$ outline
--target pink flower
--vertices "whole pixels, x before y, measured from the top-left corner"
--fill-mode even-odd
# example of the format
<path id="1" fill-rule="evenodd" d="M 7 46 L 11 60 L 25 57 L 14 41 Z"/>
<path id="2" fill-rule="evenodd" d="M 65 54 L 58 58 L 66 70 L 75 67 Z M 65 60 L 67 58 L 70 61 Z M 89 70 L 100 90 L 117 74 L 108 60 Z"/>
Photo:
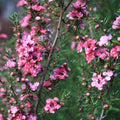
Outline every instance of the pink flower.
<path id="1" fill-rule="evenodd" d="M 55 113 L 56 108 L 57 109 L 60 109 L 62 107 L 60 106 L 62 105 L 58 104 L 59 99 L 56 97 L 52 98 L 54 99 L 47 99 L 46 102 L 46 106 L 44 108 L 45 111 L 51 113 Z"/>
<path id="2" fill-rule="evenodd" d="M 38 44 L 37 40 L 41 41 L 41 39 L 34 37 L 34 40 L 32 36 L 32 35 L 24 33 L 25 34 L 19 42 L 18 40 L 17 47 L 17 51 L 19 59 L 18 60 L 18 69 L 24 68 L 23 69 L 24 72 L 25 70 L 24 75 L 25 76 L 29 74 L 30 74 L 34 77 L 36 77 L 39 72 L 41 72 L 42 65 L 41 64 L 39 61 L 43 60 L 42 56 L 42 52 L 45 51 L 45 48 L 39 44 Z"/>
<path id="3" fill-rule="evenodd" d="M 99 28 L 100 26 L 98 23 L 96 26 L 95 24 L 95 29 Z"/>
<path id="4" fill-rule="evenodd" d="M 15 117 L 14 118 L 13 120 L 26 120 L 26 116 L 21 114 L 19 114 Z M 8 120 L 9 120 L 9 119 L 8 118 Z M 10 120 L 11 120 L 11 119 L 10 118 Z"/>
<path id="5" fill-rule="evenodd" d="M 77 9 L 82 8 L 80 7 L 85 7 L 86 5 L 86 1 L 82 0 L 77 0 L 74 4 L 73 2 L 73 6 Z"/>
<path id="6" fill-rule="evenodd" d="M 40 16 L 36 16 L 35 19 L 36 20 L 40 20 L 41 19 Z"/>
<path id="7" fill-rule="evenodd" d="M 49 0 L 47 1 L 52 2 L 54 0 Z"/>
<path id="8" fill-rule="evenodd" d="M 20 21 L 21 27 L 23 27 L 23 28 L 28 26 L 29 24 L 29 20 L 31 19 L 31 15 L 29 14 L 26 16 L 21 20 Z"/>
<path id="9" fill-rule="evenodd" d="M 16 114 L 19 110 L 19 108 L 15 106 L 11 106 L 11 108 L 10 109 L 12 114 Z"/>
<path id="10" fill-rule="evenodd" d="M 46 81 L 43 85 L 43 87 L 48 87 L 52 85 L 53 84 L 49 81 Z"/>
<path id="11" fill-rule="evenodd" d="M 80 28 L 84 30 L 85 29 L 84 22 L 82 19 L 80 22 Z"/>
<path id="12" fill-rule="evenodd" d="M 43 6 L 36 5 L 32 5 L 31 7 L 33 10 L 43 12 L 41 11 L 45 10 L 45 7 Z"/>
<path id="13" fill-rule="evenodd" d="M 56 80 L 56 77 L 54 75 L 50 75 L 50 80 L 52 81 Z"/>
<path id="14" fill-rule="evenodd" d="M 16 66 L 16 62 L 15 62 L 11 60 L 7 61 L 7 62 L 6 66 L 10 68 L 14 68 Z"/>
<path id="15" fill-rule="evenodd" d="M 2 33 L 1 35 L 0 33 L 0 38 L 4 39 L 8 38 L 7 34 Z"/>
<path id="16" fill-rule="evenodd" d="M 94 51 L 96 48 L 96 40 L 93 39 L 93 40 L 90 38 L 89 37 L 85 43 L 84 42 L 85 52 L 87 54 L 89 54 L 91 51 L 92 49 Z"/>
<path id="17" fill-rule="evenodd" d="M 54 77 L 58 79 L 66 79 L 64 78 L 68 77 L 67 71 L 66 71 L 65 67 L 61 66 L 63 67 L 55 68 L 54 71 Z"/>
<path id="18" fill-rule="evenodd" d="M 103 77 L 102 78 L 101 74 L 97 75 L 98 74 L 93 74 L 91 86 L 94 87 L 98 88 L 98 90 L 103 90 L 103 85 L 107 84 L 107 83 Z"/>
<path id="19" fill-rule="evenodd" d="M 99 43 L 98 41 L 99 46 L 108 45 L 108 41 L 110 40 L 110 37 L 106 35 L 102 36 L 101 37 Z"/>
<path id="20" fill-rule="evenodd" d="M 120 26 L 120 15 L 119 18 L 118 16 L 114 22 L 113 21 L 112 29 L 118 29 Z"/>
<path id="21" fill-rule="evenodd" d="M 75 50 L 74 49 L 76 45 L 75 41 L 72 41 L 71 46 L 71 50 Z"/>
<path id="22" fill-rule="evenodd" d="M 29 115 L 28 120 L 37 120 L 37 116 Z"/>
<path id="23" fill-rule="evenodd" d="M 66 15 L 68 16 L 65 16 L 72 20 L 76 19 L 75 18 L 79 19 L 83 17 L 83 14 L 82 13 L 77 11 L 78 10 L 73 10 L 72 12 L 68 12 L 70 13 Z"/>
<path id="24" fill-rule="evenodd" d="M 30 81 L 29 85 L 32 91 L 36 91 L 39 85 L 39 82 L 35 82 L 33 85 Z"/>
<path id="25" fill-rule="evenodd" d="M 0 112 L 0 120 L 4 120 L 3 116 Z"/>
<path id="26" fill-rule="evenodd" d="M 21 88 L 23 89 L 21 90 L 25 90 L 26 88 L 26 84 L 22 84 Z"/>
<path id="27" fill-rule="evenodd" d="M 95 51 L 91 50 L 87 55 L 86 53 L 86 59 L 88 63 L 91 63 L 92 61 L 95 57 Z"/>
<path id="28" fill-rule="evenodd" d="M 112 57 L 116 57 L 118 60 L 118 56 L 120 52 L 120 46 L 115 46 L 115 47 L 111 49 L 110 54 Z"/>
<path id="29" fill-rule="evenodd" d="M 105 48 L 102 48 L 104 49 L 98 48 L 100 49 L 96 50 L 96 56 L 97 56 L 104 60 L 107 55 L 109 56 L 109 52 L 106 51 L 109 49 Z"/>
<path id="30" fill-rule="evenodd" d="M 29 3 L 25 0 L 20 0 L 17 4 L 18 7 L 23 6 L 26 4 L 27 4 Z"/>
<path id="31" fill-rule="evenodd" d="M 39 31 L 43 34 L 46 34 L 47 30 L 46 29 L 42 29 Z"/>
<path id="32" fill-rule="evenodd" d="M 113 77 L 113 72 L 114 71 L 110 70 L 106 72 L 103 72 L 103 76 L 105 76 L 105 80 L 107 81 L 111 80 L 112 75 Z"/>
<path id="33" fill-rule="evenodd" d="M 86 1 L 84 0 L 78 0 L 74 3 L 73 4 L 74 8 L 82 11 L 82 13 L 87 14 L 87 12 Z"/>
<path id="34" fill-rule="evenodd" d="M 23 95 L 22 93 L 20 96 L 20 101 L 22 101 L 26 98 L 29 97 L 29 94 Z"/>
<path id="35" fill-rule="evenodd" d="M 81 53 L 83 48 L 83 44 L 82 41 L 79 41 L 77 47 L 77 52 L 80 53 Z"/>

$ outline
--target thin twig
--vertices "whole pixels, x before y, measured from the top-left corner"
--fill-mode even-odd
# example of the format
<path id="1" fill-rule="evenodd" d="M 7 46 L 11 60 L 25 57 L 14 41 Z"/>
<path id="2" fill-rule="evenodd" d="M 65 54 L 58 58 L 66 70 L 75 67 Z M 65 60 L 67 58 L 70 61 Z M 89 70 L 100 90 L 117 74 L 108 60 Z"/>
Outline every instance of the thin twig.
<path id="1" fill-rule="evenodd" d="M 102 120 L 103 118 L 104 113 L 104 109 L 103 107 L 100 118 L 99 120 Z"/>
<path id="2" fill-rule="evenodd" d="M 41 82 L 38 88 L 37 98 L 34 111 L 34 113 L 36 116 L 38 112 L 38 108 L 41 98 L 41 93 L 43 86 L 43 85 L 45 78 L 48 68 L 51 58 L 52 54 L 54 51 L 55 46 L 59 37 L 59 36 L 61 25 L 62 20 L 64 12 L 65 12 L 73 0 L 70 0 L 67 6 L 62 10 L 60 14 L 59 21 L 56 34 L 55 37 L 51 50 L 49 54 L 47 62 L 43 72 L 42 77 L 40 81 Z"/>

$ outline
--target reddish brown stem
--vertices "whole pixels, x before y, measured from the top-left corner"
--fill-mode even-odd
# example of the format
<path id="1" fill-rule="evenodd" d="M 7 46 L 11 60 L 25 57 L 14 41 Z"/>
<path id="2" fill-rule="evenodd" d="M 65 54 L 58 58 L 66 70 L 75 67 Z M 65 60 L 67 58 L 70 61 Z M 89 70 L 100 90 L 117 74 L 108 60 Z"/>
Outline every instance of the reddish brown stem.
<path id="1" fill-rule="evenodd" d="M 57 30 L 53 44 L 50 52 L 48 58 L 46 65 L 43 72 L 42 77 L 40 81 L 40 84 L 38 88 L 37 98 L 35 106 L 34 114 L 37 115 L 38 111 L 38 107 L 41 99 L 41 90 L 42 92 L 43 85 L 46 75 L 50 61 L 52 55 L 54 51 L 54 49 L 58 39 L 59 39 L 59 36 L 61 25 L 64 12 L 65 12 L 73 0 L 70 0 L 67 6 L 61 11 L 58 24 Z"/>

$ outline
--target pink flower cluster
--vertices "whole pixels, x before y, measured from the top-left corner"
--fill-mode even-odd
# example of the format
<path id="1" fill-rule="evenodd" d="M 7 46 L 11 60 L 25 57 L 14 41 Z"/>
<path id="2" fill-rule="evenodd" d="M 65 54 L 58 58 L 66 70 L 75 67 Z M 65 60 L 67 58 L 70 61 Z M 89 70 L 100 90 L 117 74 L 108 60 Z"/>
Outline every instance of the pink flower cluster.
<path id="1" fill-rule="evenodd" d="M 29 85 L 32 91 L 36 91 L 39 85 L 39 82 L 35 82 L 33 85 L 30 81 Z"/>
<path id="2" fill-rule="evenodd" d="M 0 120 L 4 120 L 3 116 L 0 112 Z"/>
<path id="3" fill-rule="evenodd" d="M 86 2 L 85 0 L 77 0 L 74 4 L 73 2 L 73 6 L 75 10 L 73 10 L 73 11 L 68 13 L 66 17 L 67 17 L 71 20 L 76 20 L 74 19 L 79 20 L 80 20 L 80 28 L 84 29 L 84 27 L 83 16 L 88 14 Z"/>
<path id="4" fill-rule="evenodd" d="M 107 81 L 111 80 L 111 78 L 113 75 L 113 71 L 112 70 L 108 70 L 108 71 L 103 72 L 103 76 L 105 76 L 105 80 Z"/>
<path id="5" fill-rule="evenodd" d="M 120 28 L 120 15 L 119 18 L 118 16 L 114 22 L 113 21 L 112 29 L 116 29 Z"/>
<path id="6" fill-rule="evenodd" d="M 89 38 L 86 40 L 86 42 L 79 41 L 77 48 L 77 49 L 78 52 L 82 52 L 82 49 L 85 48 L 86 59 L 89 64 L 95 57 L 95 53 L 96 45 L 97 41 L 93 39 L 93 40 Z"/>
<path id="7" fill-rule="evenodd" d="M 103 60 L 107 57 L 105 56 L 109 56 L 109 53 L 107 48 L 100 48 L 96 50 L 96 56 L 102 59 Z"/>
<path id="8" fill-rule="evenodd" d="M 59 80 L 66 79 L 64 78 L 68 77 L 67 70 L 69 73 L 70 69 L 67 65 L 67 63 L 63 63 L 65 64 L 61 65 L 61 67 L 55 68 L 53 71 L 54 74 L 52 75 L 50 75 L 50 81 L 46 81 L 43 85 L 43 87 L 48 87 L 52 85 L 54 81 Z"/>
<path id="9" fill-rule="evenodd" d="M 120 54 L 120 46 L 116 45 L 118 46 L 113 47 L 110 52 L 110 55 L 113 57 L 118 59 L 118 55 Z"/>
<path id="10" fill-rule="evenodd" d="M 29 14 L 26 16 L 21 20 L 20 21 L 21 27 L 23 27 L 23 28 L 28 26 L 31 18 L 31 15 Z"/>
<path id="11" fill-rule="evenodd" d="M 104 35 L 106 36 L 102 36 L 100 39 L 100 42 L 98 42 L 94 39 L 92 40 L 91 38 L 87 38 L 87 39 L 84 43 L 81 39 L 78 43 L 77 48 L 77 52 L 80 53 L 84 50 L 82 49 L 85 48 L 86 59 L 88 63 L 91 63 L 93 59 L 95 59 L 97 57 L 101 58 L 103 60 L 107 57 L 109 57 L 110 56 L 109 49 L 105 48 L 99 48 L 97 49 L 97 45 L 99 45 L 98 48 L 100 45 L 100 47 L 104 45 L 107 45 L 108 44 L 108 40 L 112 39 L 109 37 L 111 36 Z M 110 51 L 115 51 L 116 50 L 112 50 Z M 110 53 L 113 54 L 111 53 L 115 54 L 113 52 Z"/>
<path id="12" fill-rule="evenodd" d="M 7 34 L 3 33 L 1 33 L 0 36 L 0 38 L 4 39 L 8 38 Z"/>
<path id="13" fill-rule="evenodd" d="M 56 97 L 52 98 L 54 99 L 47 99 L 46 102 L 46 106 L 44 108 L 45 111 L 51 113 L 55 113 L 56 108 L 57 109 L 60 109 L 61 107 L 62 106 L 58 103 L 59 99 Z"/>
<path id="14" fill-rule="evenodd" d="M 86 14 L 87 14 L 86 1 L 82 0 L 78 0 L 74 3 L 73 4 L 73 5 L 75 9 L 75 11 L 74 9 L 71 13 L 70 11 L 68 15 L 67 13 L 67 17 L 72 20 L 77 19 L 81 19 L 85 13 Z"/>
<path id="15" fill-rule="evenodd" d="M 35 4 L 36 5 L 32 5 L 31 8 L 36 11 L 43 12 L 41 11 L 45 10 L 45 7 L 44 6 L 40 6 Z"/>
<path id="16" fill-rule="evenodd" d="M 8 60 L 6 66 L 10 68 L 14 68 L 16 66 L 16 62 L 12 61 L 13 60 Z"/>
<path id="17" fill-rule="evenodd" d="M 99 43 L 98 41 L 99 46 L 108 45 L 108 41 L 111 39 L 110 36 L 104 35 L 105 36 L 101 36 Z"/>
<path id="18" fill-rule="evenodd" d="M 107 70 L 109 71 L 103 72 L 103 77 L 101 74 L 97 75 L 97 73 L 95 73 L 93 74 L 91 86 L 94 87 L 98 88 L 98 90 L 103 90 L 103 86 L 106 85 L 109 80 L 111 80 L 111 78 L 113 75 L 113 71 L 111 70 Z"/>
<path id="19" fill-rule="evenodd" d="M 18 7 L 23 6 L 28 4 L 29 3 L 25 0 L 20 0 L 17 4 Z"/>
<path id="20" fill-rule="evenodd" d="M 32 35 L 25 33 L 24 34 L 24 35 L 21 40 L 18 40 L 17 45 L 17 50 L 16 48 L 18 55 L 19 58 L 18 63 L 18 69 L 24 68 L 23 69 L 23 71 L 25 71 L 24 75 L 27 76 L 25 75 L 30 74 L 34 77 L 36 77 L 39 72 L 41 72 L 41 71 L 42 66 L 41 63 L 37 63 L 42 60 L 43 60 L 42 56 L 42 52 L 46 49 L 44 47 L 39 44 L 38 44 L 36 39 L 38 39 L 40 42 L 40 37 L 39 39 L 32 36 Z"/>
<path id="21" fill-rule="evenodd" d="M 34 16 L 30 14 L 30 13 L 23 18 L 20 22 L 20 26 L 18 26 L 18 28 L 22 27 L 23 28 L 28 26 L 29 24 L 29 32 L 23 31 L 21 34 L 20 30 L 17 34 L 19 38 L 17 41 L 16 49 L 18 56 L 18 69 L 22 69 L 24 72 L 24 76 L 28 75 L 29 74 L 33 76 L 31 77 L 35 77 L 37 76 L 40 71 L 41 73 L 42 66 L 41 61 L 43 61 L 43 54 L 44 56 L 46 51 L 49 52 L 51 48 L 51 43 L 50 39 L 51 35 L 51 31 L 50 30 L 45 28 L 45 26 L 46 26 L 50 23 L 51 19 L 47 18 L 44 17 L 43 14 L 41 14 L 45 8 L 44 6 L 40 6 L 38 0 L 32 0 L 32 4 L 28 4 L 28 10 L 32 9 L 34 12 L 38 12 L 37 16 Z M 22 6 L 26 4 L 27 4 L 25 0 L 22 0 L 18 2 L 18 6 Z M 30 22 L 31 19 L 39 20 L 39 23 L 41 23 L 41 27 L 37 22 L 32 21 Z M 37 36 L 38 34 L 40 35 L 39 37 Z M 44 42 L 44 47 L 43 45 Z"/>

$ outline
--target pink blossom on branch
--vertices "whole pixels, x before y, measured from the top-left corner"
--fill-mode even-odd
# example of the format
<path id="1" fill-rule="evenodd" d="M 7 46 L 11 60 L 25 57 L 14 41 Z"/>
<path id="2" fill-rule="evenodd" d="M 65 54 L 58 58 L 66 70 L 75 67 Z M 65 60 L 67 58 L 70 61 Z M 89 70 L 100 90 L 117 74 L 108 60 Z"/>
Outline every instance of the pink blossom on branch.
<path id="1" fill-rule="evenodd" d="M 79 19 L 83 17 L 83 14 L 82 13 L 77 11 L 78 10 L 73 10 L 72 12 L 68 12 L 70 13 L 66 15 L 68 16 L 65 16 L 72 20 L 76 19 L 74 18 Z"/>
<path id="2" fill-rule="evenodd" d="M 39 85 L 39 82 L 35 82 L 33 85 L 30 81 L 29 85 L 32 91 L 36 91 Z"/>
<path id="3" fill-rule="evenodd" d="M 47 99 L 46 102 L 46 106 L 44 108 L 45 111 L 51 113 L 55 113 L 55 109 L 56 110 L 61 108 L 61 106 L 62 105 L 58 104 L 59 99 L 56 97 L 52 98 L 54 99 Z"/>
<path id="4" fill-rule="evenodd" d="M 104 60 L 106 56 L 109 56 L 109 53 L 107 48 L 102 48 L 104 49 L 100 48 L 97 50 L 96 49 L 96 54 L 95 52 L 96 56 L 97 56 Z"/>
<path id="5" fill-rule="evenodd" d="M 20 21 L 21 27 L 23 27 L 23 28 L 28 26 L 29 24 L 30 18 L 31 20 L 31 15 L 29 14 L 26 16 L 21 20 Z"/>
<path id="6" fill-rule="evenodd" d="M 13 60 L 8 60 L 6 66 L 10 68 L 14 68 L 16 66 L 16 62 L 12 61 Z"/>
<path id="7" fill-rule="evenodd" d="M 20 7 L 28 4 L 29 3 L 25 0 L 20 0 L 17 4 L 18 7 Z"/>
<path id="8" fill-rule="evenodd" d="M 7 34 L 3 33 L 1 35 L 0 33 L 0 38 L 4 39 L 8 38 Z"/>
<path id="9" fill-rule="evenodd" d="M 54 69 L 54 74 L 52 75 L 56 78 L 61 80 L 62 79 L 66 79 L 64 78 L 68 77 L 67 71 L 64 65 L 62 65 L 62 66 Z"/>
<path id="10" fill-rule="evenodd" d="M 111 35 L 106 36 L 108 35 L 103 35 L 105 36 L 101 36 L 100 41 L 98 43 L 99 46 L 108 45 L 108 41 L 111 39 Z"/>
<path id="11" fill-rule="evenodd" d="M 94 87 L 98 88 L 98 90 L 103 90 L 103 85 L 107 84 L 107 83 L 104 78 L 103 78 L 101 74 L 97 75 L 98 74 L 94 73 L 92 79 L 92 81 L 91 86 Z"/>
<path id="12" fill-rule="evenodd" d="M 81 41 L 79 41 L 77 47 L 77 52 L 80 53 L 82 52 L 83 46 L 83 42 Z"/>
<path id="13" fill-rule="evenodd" d="M 118 56 L 120 53 L 120 46 L 116 46 L 112 48 L 110 52 L 111 57 L 117 58 L 118 60 Z"/>
<path id="14" fill-rule="evenodd" d="M 120 15 L 119 18 L 118 16 L 114 22 L 113 21 L 112 29 L 116 29 L 120 28 Z"/>

